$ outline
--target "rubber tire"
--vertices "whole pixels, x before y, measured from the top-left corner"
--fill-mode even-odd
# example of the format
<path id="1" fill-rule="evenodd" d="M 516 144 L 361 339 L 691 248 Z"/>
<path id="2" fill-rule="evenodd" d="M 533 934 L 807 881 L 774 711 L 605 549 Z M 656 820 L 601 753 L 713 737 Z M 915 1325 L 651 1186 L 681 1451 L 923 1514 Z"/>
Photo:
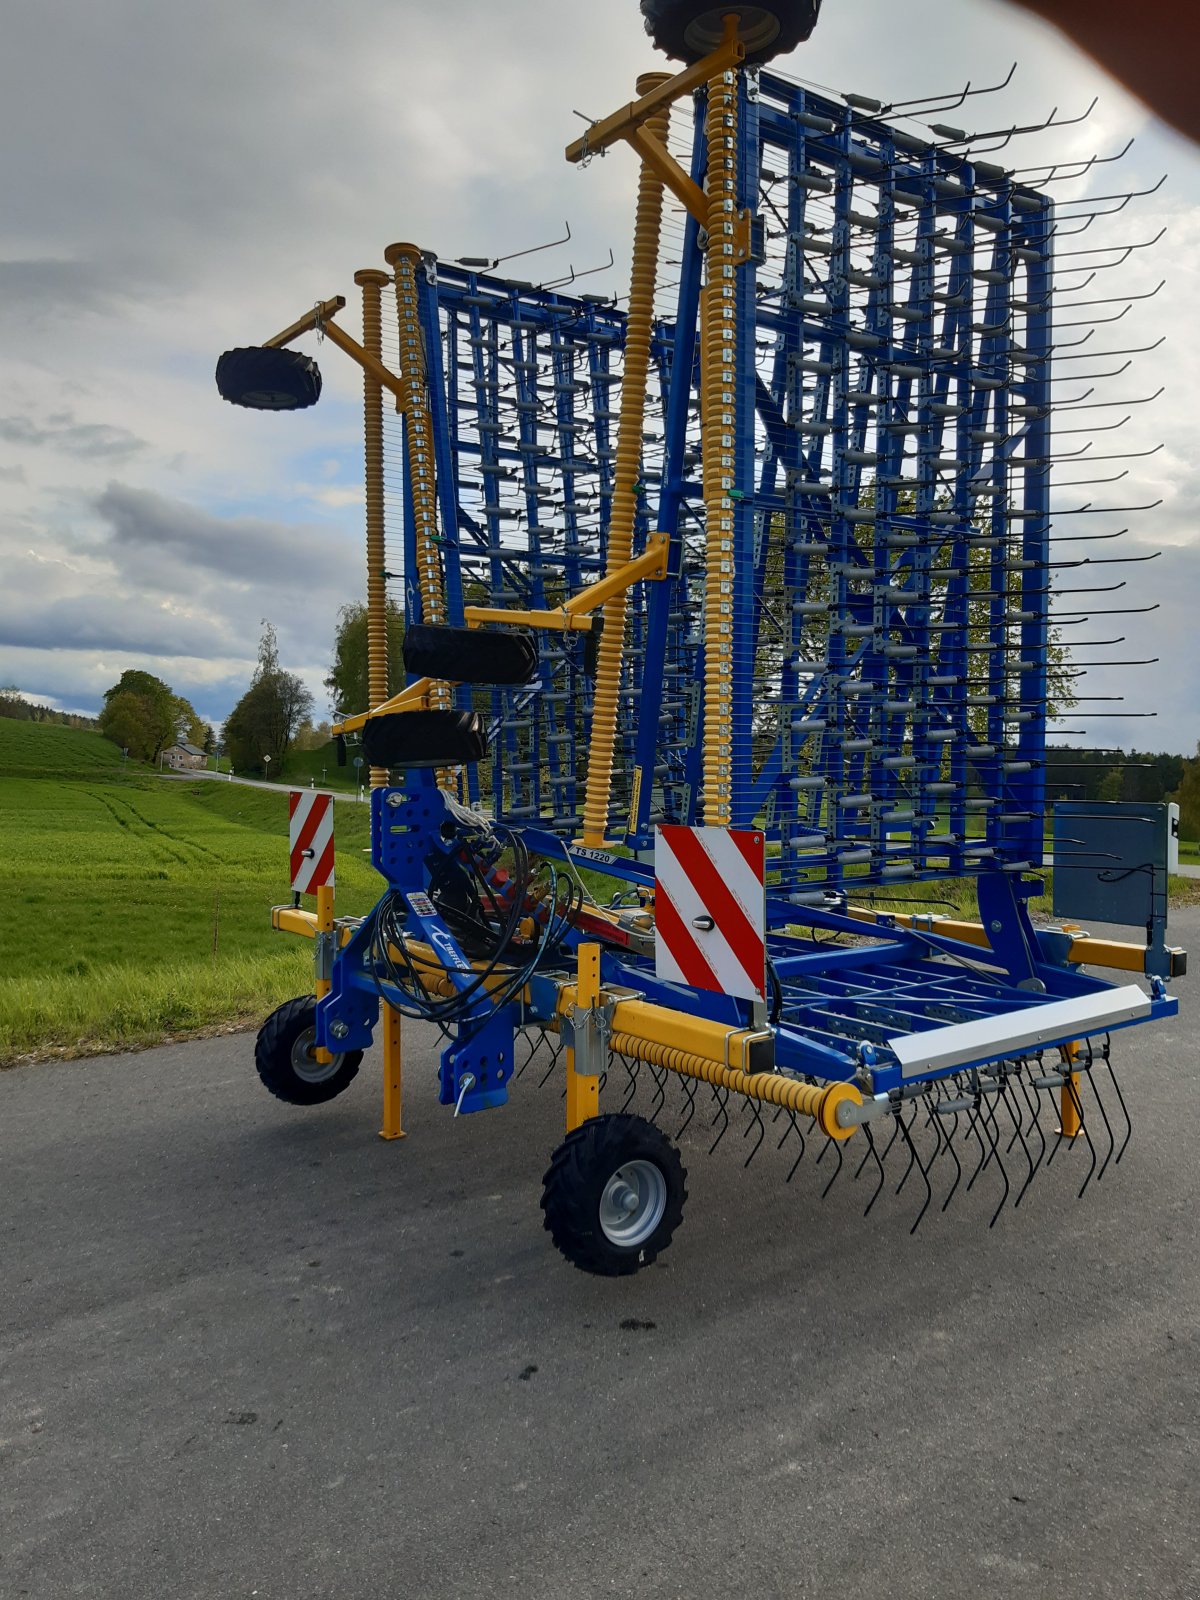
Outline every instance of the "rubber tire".
<path id="1" fill-rule="evenodd" d="M 396 712 L 373 717 L 364 725 L 362 732 L 362 750 L 368 764 L 376 768 L 415 769 L 468 764 L 484 760 L 488 752 L 487 732 L 481 717 L 473 712 L 436 709 L 425 711 Z"/>
<path id="2" fill-rule="evenodd" d="M 667 1247 L 681 1221 L 687 1196 L 686 1173 L 677 1150 L 657 1127 L 643 1118 L 623 1113 L 596 1117 L 570 1133 L 554 1154 L 543 1180 L 542 1206 L 545 1227 L 559 1251 L 579 1270 L 601 1276 L 627 1276 L 650 1264 Z M 605 1186 L 620 1167 L 633 1159 L 653 1161 L 666 1179 L 667 1194 L 664 1214 L 649 1241 L 635 1248 L 618 1247 L 605 1236 L 599 1220 L 600 1201 Z"/>
<path id="3" fill-rule="evenodd" d="M 536 643 L 530 634 L 501 630 L 468 629 L 414 623 L 407 627 L 403 642 L 403 658 L 407 671 L 415 678 L 427 677 L 477 685 L 524 685 L 538 676 L 538 655 Z"/>
<path id="4" fill-rule="evenodd" d="M 293 1048 L 304 1033 L 315 1028 L 316 996 L 305 996 L 283 1003 L 262 1025 L 256 1040 L 255 1065 L 259 1078 L 271 1094 L 287 1104 L 307 1106 L 326 1103 L 341 1094 L 355 1078 L 363 1058 L 363 1051 L 349 1051 L 335 1058 L 337 1070 L 320 1083 L 309 1083 L 297 1073 L 292 1063 Z"/>
<path id="5" fill-rule="evenodd" d="M 323 387 L 318 364 L 301 352 L 285 348 L 249 347 L 226 351 L 219 359 L 216 370 L 216 381 L 219 392 L 226 401 L 249 409 L 272 411 L 290 411 L 309 408 L 319 400 Z"/>
<path id="6" fill-rule="evenodd" d="M 760 25 L 765 25 L 768 32 L 771 19 L 778 25 L 778 32 L 756 43 L 754 34 L 747 46 L 746 63 L 760 63 L 790 52 L 812 35 L 818 19 L 822 0 L 757 0 L 757 4 L 714 4 L 714 0 L 641 0 L 641 8 L 647 32 L 657 47 L 671 57 L 690 64 L 703 58 L 720 41 L 722 17 L 732 11 L 747 14 L 750 25 L 761 33 Z M 716 34 L 707 47 L 699 47 L 687 38 L 688 27 L 702 19 L 709 21 Z"/>

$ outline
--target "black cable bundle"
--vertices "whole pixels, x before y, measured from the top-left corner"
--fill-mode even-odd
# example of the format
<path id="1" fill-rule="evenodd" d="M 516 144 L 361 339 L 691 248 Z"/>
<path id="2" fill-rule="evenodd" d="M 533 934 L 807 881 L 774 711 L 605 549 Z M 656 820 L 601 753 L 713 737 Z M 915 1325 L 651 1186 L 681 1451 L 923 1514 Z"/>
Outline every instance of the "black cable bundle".
<path id="1" fill-rule="evenodd" d="M 487 963 L 481 970 L 470 967 L 453 969 L 456 975 L 472 977 L 470 984 L 450 996 L 436 997 L 427 993 L 421 978 L 445 977 L 448 968 L 414 955 L 406 945 L 407 906 L 399 890 L 387 894 L 375 910 L 367 954 L 382 998 L 397 1002 L 381 988 L 384 979 L 406 997 L 396 1008 L 404 1015 L 436 1024 L 444 1033 L 464 1016 L 482 990 L 489 990 L 490 1009 L 469 1019 L 475 1027 L 485 1023 L 520 994 L 548 954 L 558 949 L 575 921 L 583 902 L 583 889 L 567 878 L 565 902 L 559 899 L 560 874 L 550 861 L 535 869 L 523 839 L 513 831 L 500 829 L 515 866 L 508 888 L 512 899 L 502 920 L 496 913 L 496 894 L 488 884 L 476 856 L 470 855 L 465 863 L 449 862 L 431 875 L 431 896 L 454 936 Z M 520 939 L 520 926 L 528 914 L 525 909 L 538 885 L 542 870 L 549 874 L 545 894 L 533 896 L 539 905 L 548 898 L 551 910 L 544 927 L 536 922 L 533 940 Z M 501 980 L 490 990 L 491 979 Z"/>

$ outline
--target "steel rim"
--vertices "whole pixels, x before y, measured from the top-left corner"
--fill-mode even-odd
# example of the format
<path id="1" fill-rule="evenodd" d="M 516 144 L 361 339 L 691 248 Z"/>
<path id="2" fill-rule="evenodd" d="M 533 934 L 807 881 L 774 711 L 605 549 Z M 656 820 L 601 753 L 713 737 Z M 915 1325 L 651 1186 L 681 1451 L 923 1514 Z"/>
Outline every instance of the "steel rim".
<path id="1" fill-rule="evenodd" d="M 781 26 L 777 17 L 764 7 L 747 5 L 736 6 L 722 5 L 692 21 L 685 29 L 685 41 L 689 48 L 706 54 L 716 49 L 724 39 L 724 16 L 732 9 L 740 14 L 739 37 L 749 53 L 768 47 L 779 37 Z"/>
<path id="2" fill-rule="evenodd" d="M 667 1181 L 662 1171 L 653 1161 L 635 1160 L 621 1166 L 607 1182 L 600 1199 L 599 1218 L 602 1231 L 609 1242 L 619 1247 L 629 1249 L 640 1248 L 651 1238 L 661 1222 L 667 1207 Z"/>
<path id="3" fill-rule="evenodd" d="M 288 391 L 269 389 L 247 391 L 244 397 L 246 403 L 257 409 L 282 410 L 296 408 L 296 397 Z"/>
<path id="4" fill-rule="evenodd" d="M 291 1066 L 297 1077 L 307 1084 L 314 1085 L 323 1083 L 334 1077 L 342 1064 L 343 1057 L 335 1053 L 328 1063 L 320 1063 L 315 1059 L 316 1041 L 315 1027 L 310 1027 L 297 1036 L 293 1044 L 291 1054 Z"/>

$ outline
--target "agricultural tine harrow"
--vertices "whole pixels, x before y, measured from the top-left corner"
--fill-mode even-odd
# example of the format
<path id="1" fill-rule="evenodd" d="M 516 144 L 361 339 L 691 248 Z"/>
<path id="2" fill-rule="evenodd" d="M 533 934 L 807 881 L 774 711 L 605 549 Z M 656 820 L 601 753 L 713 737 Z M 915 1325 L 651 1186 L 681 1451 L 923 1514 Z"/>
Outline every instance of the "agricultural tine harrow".
<path id="1" fill-rule="evenodd" d="M 648 35 L 673 64 L 569 145 L 566 160 L 581 166 L 623 145 L 636 195 L 629 298 L 580 293 L 573 264 L 534 285 L 498 276 L 497 256 L 447 263 L 417 244 L 394 244 L 354 279 L 363 296 L 363 344 L 341 328 L 342 297 L 326 300 L 261 346 L 225 353 L 219 392 L 249 409 L 301 409 L 321 395 L 317 364 L 290 346 L 315 331 L 363 369 L 366 450 L 370 704 L 343 709 L 335 731 L 371 773 L 371 857 L 385 890 L 366 917 L 336 917 L 332 891 L 301 860 L 311 839 L 293 814 L 296 905 L 275 908 L 274 926 L 314 939 L 314 993 L 281 1007 L 259 1034 L 257 1068 L 275 1095 L 310 1106 L 340 1093 L 377 1037 L 384 1043 L 384 1138 L 401 1138 L 401 1016 L 441 1030 L 438 1098 L 457 1118 L 504 1106 L 515 1081 L 562 1095 L 567 1131 L 544 1176 L 542 1208 L 553 1242 L 580 1269 L 617 1276 L 638 1270 L 669 1244 L 687 1198 L 680 1149 L 779 1162 L 787 1184 L 808 1166 L 821 1198 L 843 1192 L 875 1218 L 893 1201 L 914 1230 L 958 1201 L 995 1225 L 1046 1174 L 1085 1194 L 1123 1160 L 1133 1128 L 1112 1064 L 1113 1037 L 1178 1012 L 1167 986 L 1187 958 L 1166 944 L 1169 817 L 1160 807 L 1056 807 L 1054 923 L 1044 921 L 1049 743 L 1058 704 L 1108 719 L 1143 715 L 1087 688 L 1125 641 L 1114 625 L 1081 639 L 1087 618 L 1130 613 L 1125 572 L 1064 585 L 1058 574 L 1093 564 L 1077 543 L 1106 540 L 1100 565 L 1132 565 L 1116 544 L 1154 504 L 1115 488 L 1154 447 L 1123 450 L 1121 428 L 1154 391 L 1127 374 L 1158 347 L 1134 326 L 1155 290 L 1121 293 L 1121 269 L 1157 242 L 1126 223 L 1138 192 L 1087 193 L 1104 153 L 1055 161 L 1046 135 L 1086 122 L 1088 110 L 970 130 L 911 120 L 984 105 L 1011 80 L 897 106 L 819 91 L 778 66 L 816 27 L 822 0 L 774 0 L 726 9 L 707 0 L 641 0 Z M 403 585 L 405 685 L 389 696 L 387 582 Z M 1144 930 L 1144 942 L 1091 937 L 1079 917 Z"/>

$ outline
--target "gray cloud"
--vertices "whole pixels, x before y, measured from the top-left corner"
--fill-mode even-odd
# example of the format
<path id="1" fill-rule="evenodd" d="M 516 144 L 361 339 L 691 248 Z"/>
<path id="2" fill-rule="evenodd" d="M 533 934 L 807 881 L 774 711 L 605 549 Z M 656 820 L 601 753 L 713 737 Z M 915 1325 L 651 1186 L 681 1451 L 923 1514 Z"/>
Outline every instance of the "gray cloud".
<path id="1" fill-rule="evenodd" d="M 39 605 L 15 604 L 0 595 L 0 645 L 23 648 L 94 652 L 122 652 L 152 656 L 187 656 L 205 658 L 241 652 L 221 620 L 182 617 L 143 606 L 130 606 L 106 596 L 64 598 Z"/>
<path id="2" fill-rule="evenodd" d="M 133 286 L 113 269 L 86 262 L 54 258 L 0 259 L 0 321 L 33 322 L 41 328 L 52 317 L 74 318 L 83 313 L 102 314 L 115 309 L 120 302 L 134 296 Z"/>
<path id="3" fill-rule="evenodd" d="M 72 413 L 56 413 L 47 419 L 46 425 L 40 426 L 27 417 L 18 415 L 0 417 L 0 439 L 13 445 L 36 447 L 46 446 L 67 451 L 76 456 L 96 460 L 125 458 L 146 448 L 146 442 L 127 429 L 109 424 L 76 422 Z"/>
<path id="4" fill-rule="evenodd" d="M 151 492 L 113 482 L 96 501 L 96 508 L 112 530 L 108 553 L 128 576 L 135 576 L 137 562 L 149 560 L 155 570 L 173 571 L 175 588 L 185 587 L 188 580 L 179 581 L 179 566 L 226 583 L 234 581 L 251 586 L 265 595 L 274 592 L 338 592 L 347 587 L 346 545 L 326 528 L 286 524 L 252 517 L 221 518 Z"/>

